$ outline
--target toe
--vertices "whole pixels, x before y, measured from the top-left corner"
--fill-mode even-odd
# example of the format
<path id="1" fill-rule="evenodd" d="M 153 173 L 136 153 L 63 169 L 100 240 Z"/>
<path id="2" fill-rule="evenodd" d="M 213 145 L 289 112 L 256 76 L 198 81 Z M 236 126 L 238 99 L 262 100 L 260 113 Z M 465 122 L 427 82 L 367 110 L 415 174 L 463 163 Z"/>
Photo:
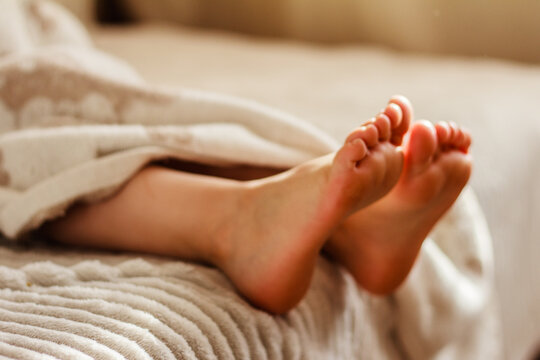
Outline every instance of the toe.
<path id="1" fill-rule="evenodd" d="M 450 122 L 440 122 L 435 126 L 437 134 L 438 143 L 442 151 L 453 149 L 456 149 L 465 153 L 467 153 L 469 148 L 471 144 L 471 136 L 469 132 L 465 129 L 459 127 L 456 123 Z"/>
<path id="2" fill-rule="evenodd" d="M 463 128 L 464 139 L 463 143 L 461 145 L 460 150 L 466 153 L 467 153 L 472 142 L 472 138 L 469 131 L 464 129 Z"/>
<path id="3" fill-rule="evenodd" d="M 396 95 L 391 98 L 390 102 L 399 106 L 402 112 L 402 120 L 400 124 L 393 130 L 392 142 L 396 145 L 400 145 L 403 139 L 403 137 L 407 132 L 413 118 L 413 108 L 409 100 L 404 96 L 400 95 Z"/>
<path id="4" fill-rule="evenodd" d="M 358 137 L 346 142 L 336 154 L 334 158 L 334 163 L 342 165 L 348 168 L 355 167 L 359 161 L 365 158 L 368 154 L 368 146 L 361 137 Z"/>
<path id="5" fill-rule="evenodd" d="M 446 145 L 450 145 L 454 144 L 456 140 L 459 135 L 460 130 L 457 124 L 453 122 L 451 122 L 450 121 L 449 126 L 451 130 L 451 134 L 449 139 Z"/>
<path id="6" fill-rule="evenodd" d="M 382 113 L 385 114 L 390 120 L 392 130 L 393 129 L 397 128 L 401 123 L 402 122 L 403 114 L 401 107 L 397 104 L 393 103 L 389 103 L 383 111 Z"/>
<path id="7" fill-rule="evenodd" d="M 377 128 L 372 122 L 368 122 L 350 133 L 346 140 L 346 143 L 351 143 L 359 139 L 365 142 L 368 147 L 373 147 L 378 143 L 379 133 Z"/>
<path id="8" fill-rule="evenodd" d="M 405 165 L 408 173 L 414 175 L 425 170 L 431 162 L 437 148 L 437 137 L 438 135 L 435 127 L 429 121 L 418 121 L 411 128 L 407 142 L 405 146 Z"/>
<path id="9" fill-rule="evenodd" d="M 458 127 L 457 129 L 457 133 L 450 146 L 455 149 L 459 150 L 465 153 L 467 153 L 471 142 L 471 137 L 468 131 L 462 128 Z"/>
<path id="10" fill-rule="evenodd" d="M 439 123 L 435 125 L 435 127 L 439 144 L 445 144 L 449 141 L 452 131 L 448 123 L 444 122 L 439 122 Z"/>
<path id="11" fill-rule="evenodd" d="M 374 123 L 378 131 L 379 135 L 379 141 L 386 141 L 390 139 L 391 133 L 391 124 L 390 120 L 386 114 L 382 113 L 375 118 Z"/>
<path id="12" fill-rule="evenodd" d="M 457 134 L 456 135 L 452 144 L 454 148 L 460 149 L 462 146 L 465 140 L 465 136 L 461 128 L 458 128 Z"/>
<path id="13" fill-rule="evenodd" d="M 373 147 L 378 144 L 379 133 L 377 127 L 373 124 L 370 124 L 363 126 L 362 133 L 362 138 L 368 147 Z"/>

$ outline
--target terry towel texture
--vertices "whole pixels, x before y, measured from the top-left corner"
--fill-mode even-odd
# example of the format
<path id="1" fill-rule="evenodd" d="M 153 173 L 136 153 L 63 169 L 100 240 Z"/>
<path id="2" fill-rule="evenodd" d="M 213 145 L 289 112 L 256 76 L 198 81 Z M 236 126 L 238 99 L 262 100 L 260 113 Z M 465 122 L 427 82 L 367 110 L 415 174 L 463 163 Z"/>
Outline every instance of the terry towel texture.
<path id="1" fill-rule="evenodd" d="M 0 355 L 15 358 L 53 357 L 128 358 L 199 358 L 306 359 L 457 358 L 498 358 L 497 322 L 492 302 L 492 256 L 489 234 L 473 194 L 468 190 L 424 245 L 419 260 L 405 284 L 390 298 L 372 298 L 358 289 L 348 274 L 321 258 L 307 298 L 287 316 L 273 317 L 249 306 L 217 270 L 182 262 L 148 257 L 45 250 L 41 247 L 22 248 L 5 243 L 0 252 Z M 243 164 L 288 167 L 335 150 L 336 142 L 315 128 L 280 111 L 241 99 L 190 90 L 170 90 L 147 85 L 129 66 L 93 48 L 83 28 L 59 8 L 45 1 L 0 0 L 0 230 L 10 240 L 65 212 L 76 201 L 97 201 L 112 194 L 149 161 L 171 157 L 220 166 Z"/>

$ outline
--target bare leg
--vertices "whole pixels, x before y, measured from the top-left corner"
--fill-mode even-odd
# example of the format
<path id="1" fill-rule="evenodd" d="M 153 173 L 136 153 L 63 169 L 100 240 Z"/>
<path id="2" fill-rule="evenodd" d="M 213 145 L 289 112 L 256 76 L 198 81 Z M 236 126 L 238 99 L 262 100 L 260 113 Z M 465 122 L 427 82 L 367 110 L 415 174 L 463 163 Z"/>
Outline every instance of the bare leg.
<path id="1" fill-rule="evenodd" d="M 209 250 L 214 248 L 206 245 L 209 239 L 216 239 L 225 222 L 229 220 L 227 215 L 238 211 L 241 195 L 244 190 L 243 183 L 237 181 L 176 171 L 156 166 L 150 166 L 140 172 L 115 196 L 105 201 L 87 206 L 78 206 L 71 210 L 66 217 L 51 223 L 45 229 L 57 239 L 66 243 L 94 246 L 109 249 L 120 249 L 180 257 L 187 260 L 210 262 L 212 255 Z"/>
<path id="2" fill-rule="evenodd" d="M 454 124 L 440 123 L 434 126 L 425 121 L 416 123 L 412 126 L 404 146 L 405 161 L 403 171 L 397 185 L 383 198 L 369 207 L 361 210 L 346 219 L 327 245 L 325 249 L 351 272 L 362 287 L 374 293 L 385 294 L 392 292 L 407 276 L 419 252 L 423 241 L 436 223 L 455 201 L 468 180 L 471 172 L 471 160 L 468 150 L 471 140 L 470 135 Z M 406 99 L 397 97 L 393 100 L 400 104 L 403 110 L 405 121 L 409 121 L 412 116 L 412 108 Z"/>
<path id="3" fill-rule="evenodd" d="M 398 180 L 404 162 L 401 150 L 388 141 L 400 125 L 402 116 L 399 107 L 390 106 L 385 112 L 351 133 L 343 146 L 338 152 L 316 159 L 274 176 L 246 182 L 181 172 L 159 167 L 149 167 L 140 172 L 116 195 L 107 201 L 74 209 L 64 218 L 50 224 L 47 229 L 52 236 L 60 241 L 112 249 L 122 249 L 169 255 L 188 260 L 201 261 L 215 265 L 225 272 L 241 293 L 254 304 L 268 311 L 279 313 L 289 310 L 301 299 L 307 290 L 318 254 L 327 239 L 344 218 L 384 196 Z"/>

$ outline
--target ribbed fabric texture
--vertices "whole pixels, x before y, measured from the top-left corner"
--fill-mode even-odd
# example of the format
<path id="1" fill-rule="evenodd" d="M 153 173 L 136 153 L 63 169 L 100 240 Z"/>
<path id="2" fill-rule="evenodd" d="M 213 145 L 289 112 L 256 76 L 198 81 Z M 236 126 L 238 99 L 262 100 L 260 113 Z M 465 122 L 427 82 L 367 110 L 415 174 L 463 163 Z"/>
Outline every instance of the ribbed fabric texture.
<path id="1" fill-rule="evenodd" d="M 17 358 L 80 358 L 113 359 L 117 358 L 146 359 L 337 359 L 374 358 L 374 347 L 368 344 L 372 342 L 389 341 L 390 310 L 387 300 L 369 300 L 359 292 L 352 278 L 324 260 L 320 261 L 313 283 L 308 295 L 296 310 L 285 316 L 275 317 L 253 308 L 237 294 L 226 278 L 217 270 L 198 265 L 157 258 L 135 258 L 128 260 L 124 257 L 105 256 L 100 260 L 84 260 L 87 255 L 65 253 L 56 255 L 56 259 L 69 259 L 70 265 L 60 265 L 56 262 L 37 260 L 20 267 L 0 265 L 0 355 Z M 12 249 L 1 249 L 0 259 L 16 255 Z M 382 320 L 375 328 L 371 322 L 372 311 Z M 380 328 L 386 328 L 387 332 L 380 340 Z M 377 354 L 386 357 L 394 350 L 389 346 L 386 354 Z M 40 249 L 33 249 L 29 257 Z"/>

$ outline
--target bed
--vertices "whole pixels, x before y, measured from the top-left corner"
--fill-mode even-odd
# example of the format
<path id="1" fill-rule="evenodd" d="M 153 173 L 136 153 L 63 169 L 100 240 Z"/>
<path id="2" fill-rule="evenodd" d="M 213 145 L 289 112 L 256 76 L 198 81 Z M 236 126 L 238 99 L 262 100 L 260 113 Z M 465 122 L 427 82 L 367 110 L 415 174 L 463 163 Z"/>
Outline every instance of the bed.
<path id="1" fill-rule="evenodd" d="M 90 34 L 98 47 L 128 61 L 150 82 L 168 87 L 183 86 L 244 97 L 285 110 L 311 122 L 339 141 L 348 131 L 383 105 L 382 101 L 395 93 L 404 93 L 415 103 L 417 118 L 456 121 L 470 128 L 475 139 L 473 152 L 476 163 L 472 186 L 485 213 L 494 240 L 496 291 L 483 319 L 483 339 L 470 339 L 471 345 L 464 354 L 438 349 L 424 357 L 451 358 L 520 358 L 529 354 L 540 333 L 538 325 L 540 288 L 535 280 L 539 274 L 535 262 L 539 249 L 540 194 L 535 180 L 540 173 L 537 158 L 540 153 L 540 122 L 535 111 L 536 94 L 540 91 L 540 68 L 501 61 L 405 54 L 371 46 L 314 46 L 286 40 L 262 40 L 245 36 L 159 24 L 123 27 L 95 27 Z M 397 339 L 394 300 L 371 297 L 357 290 L 351 277 L 322 258 L 310 294 L 294 313 L 282 319 L 273 319 L 242 301 L 218 271 L 168 259 L 131 254 L 119 254 L 53 247 L 37 238 L 28 242 L 15 245 L 4 241 L 0 250 L 4 282 L 12 282 L 13 288 L 35 288 L 38 295 L 13 293 L 12 303 L 3 302 L 3 334 L 20 334 L 2 344 L 3 354 L 17 354 L 16 349 L 26 348 L 28 359 L 49 352 L 53 356 L 74 355 L 71 343 L 81 344 L 76 353 L 105 358 L 119 356 L 133 358 L 148 357 L 257 358 L 401 358 L 407 355 L 407 348 Z M 74 308 L 67 316 L 60 311 L 37 320 L 28 318 L 35 331 L 62 325 L 58 319 L 65 316 L 76 329 L 58 348 L 45 339 L 37 343 L 24 327 L 17 328 L 17 302 L 31 302 L 39 296 L 39 287 L 54 287 L 50 297 L 31 310 L 34 315 L 60 308 Z M 87 325 L 76 304 L 88 297 L 92 311 L 100 316 Z M 128 340 L 115 337 L 113 330 L 132 323 L 133 335 Z M 175 348 L 159 346 L 160 342 L 180 344 Z M 507 347 L 503 356 L 500 340 L 502 336 Z M 72 287 L 81 292 L 78 296 L 69 295 Z M 324 306 L 326 311 L 316 312 L 316 306 Z M 82 339 L 90 332 L 92 341 Z M 126 304 L 117 301 L 125 295 Z M 499 312 L 503 327 L 499 328 Z"/>

